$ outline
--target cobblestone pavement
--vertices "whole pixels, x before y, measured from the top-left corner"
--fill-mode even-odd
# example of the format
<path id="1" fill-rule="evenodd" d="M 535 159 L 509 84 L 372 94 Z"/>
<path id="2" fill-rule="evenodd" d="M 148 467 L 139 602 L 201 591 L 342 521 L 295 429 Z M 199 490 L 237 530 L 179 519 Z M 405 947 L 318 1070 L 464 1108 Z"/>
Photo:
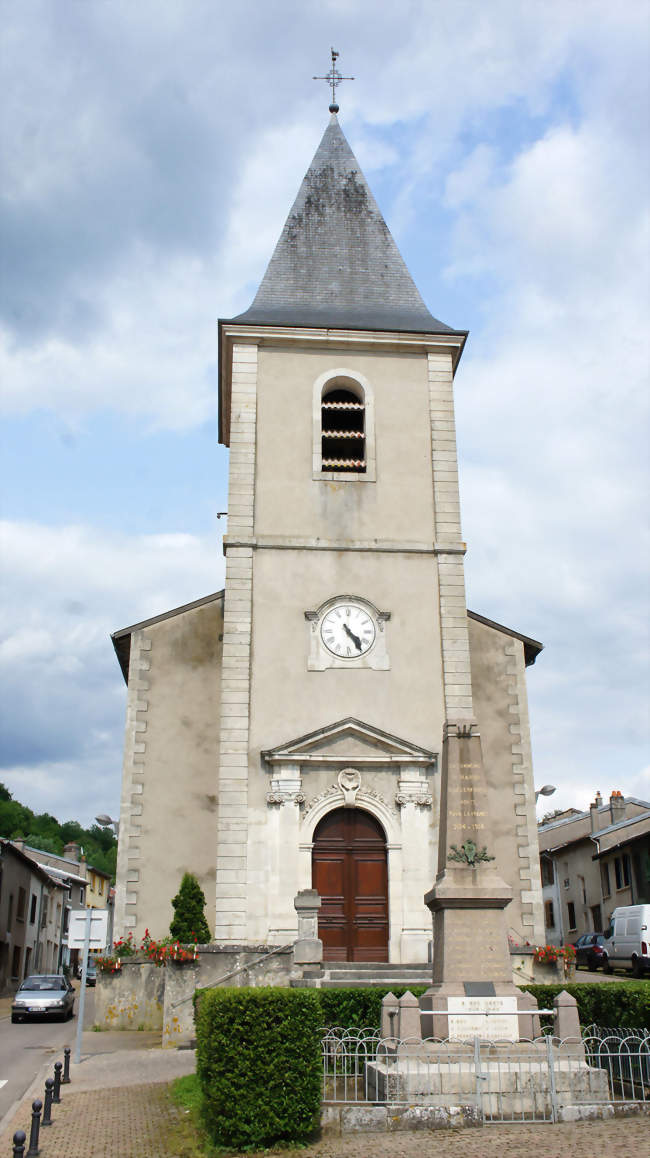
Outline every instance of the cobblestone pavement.
<path id="1" fill-rule="evenodd" d="M 624 1148 L 626 1153 L 641 1157 L 648 1153 L 650 1121 L 646 1116 L 604 1121 L 553 1125 L 487 1126 L 482 1128 L 399 1134 L 363 1134 L 325 1139 L 300 1151 L 284 1151 L 288 1158 L 299 1152 L 301 1158 L 525 1158 L 589 1158 Z M 53 1107 L 53 1126 L 41 1132 L 41 1158 L 141 1158 L 181 1158 L 197 1152 L 177 1144 L 179 1112 L 170 1101 L 166 1082 L 73 1093 L 65 1091 L 61 1105 Z M 30 1106 L 25 1102 L 3 1137 L 1 1155 L 10 1154 L 12 1133 L 19 1128 L 29 1132 Z"/>

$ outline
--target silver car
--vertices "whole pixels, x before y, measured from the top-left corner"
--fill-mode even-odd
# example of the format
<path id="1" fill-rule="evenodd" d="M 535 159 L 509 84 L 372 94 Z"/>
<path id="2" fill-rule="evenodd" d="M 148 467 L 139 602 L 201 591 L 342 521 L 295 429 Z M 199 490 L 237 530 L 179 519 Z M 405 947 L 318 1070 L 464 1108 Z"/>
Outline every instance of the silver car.
<path id="1" fill-rule="evenodd" d="M 74 991 L 68 979 L 62 974 L 30 975 L 23 981 L 15 995 L 12 1006 L 11 1019 L 14 1023 L 33 1017 L 57 1018 L 64 1020 L 73 1017 Z"/>

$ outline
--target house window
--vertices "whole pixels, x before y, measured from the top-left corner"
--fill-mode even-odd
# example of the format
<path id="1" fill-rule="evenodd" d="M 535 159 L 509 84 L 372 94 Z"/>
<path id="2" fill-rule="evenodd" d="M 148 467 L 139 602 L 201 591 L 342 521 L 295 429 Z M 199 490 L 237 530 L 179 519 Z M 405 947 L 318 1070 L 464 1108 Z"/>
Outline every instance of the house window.
<path id="1" fill-rule="evenodd" d="M 371 386 L 361 374 L 343 367 L 321 374 L 314 384 L 313 403 L 313 479 L 342 479 L 375 482 L 374 397 Z"/>
<path id="2" fill-rule="evenodd" d="M 568 889 L 570 886 L 570 878 L 566 877 L 568 878 L 564 878 L 563 883 L 563 885 L 564 889 Z"/>
<path id="3" fill-rule="evenodd" d="M 600 905 L 596 905 L 591 907 L 592 920 L 594 932 L 601 933 L 603 928 L 602 923 L 602 914 Z"/>
<path id="4" fill-rule="evenodd" d="M 13 917 L 13 911 L 14 895 L 10 893 L 8 903 L 7 931 L 7 932 L 11 932 Z"/>
<path id="5" fill-rule="evenodd" d="M 12 978 L 17 979 L 20 977 L 20 964 L 21 960 L 22 946 L 14 946 L 12 957 L 11 974 Z"/>
<path id="6" fill-rule="evenodd" d="M 555 927 L 554 910 L 553 900 L 546 901 L 544 906 L 545 920 L 545 928 L 550 929 Z"/>
<path id="7" fill-rule="evenodd" d="M 100 896 L 103 896 L 104 888 L 104 882 L 103 878 L 98 878 L 98 882 L 97 891 Z"/>
<path id="8" fill-rule="evenodd" d="M 29 923 L 34 925 L 36 918 L 36 914 L 37 898 L 35 894 L 32 894 L 31 897 L 30 912 Z"/>
<path id="9" fill-rule="evenodd" d="M 621 857 L 616 857 L 614 863 L 616 882 L 616 888 L 620 889 L 628 887 L 630 883 L 630 863 L 629 856 L 626 854 Z"/>
<path id="10" fill-rule="evenodd" d="M 608 864 L 605 863 L 601 865 L 601 879 L 603 896 L 606 897 L 610 895 L 611 891 L 609 868 Z"/>
<path id="11" fill-rule="evenodd" d="M 568 926 L 570 930 L 575 930 L 577 926 L 576 921 L 575 906 L 573 902 L 568 902 L 567 906 L 568 922 Z"/>
<path id="12" fill-rule="evenodd" d="M 26 902 L 26 891 L 23 887 L 19 887 L 18 892 L 18 896 L 16 912 L 16 917 L 17 921 L 24 922 L 25 918 Z"/>
<path id="13" fill-rule="evenodd" d="M 552 885 L 554 881 L 553 862 L 548 859 L 545 856 L 541 861 L 541 876 L 543 885 Z"/>

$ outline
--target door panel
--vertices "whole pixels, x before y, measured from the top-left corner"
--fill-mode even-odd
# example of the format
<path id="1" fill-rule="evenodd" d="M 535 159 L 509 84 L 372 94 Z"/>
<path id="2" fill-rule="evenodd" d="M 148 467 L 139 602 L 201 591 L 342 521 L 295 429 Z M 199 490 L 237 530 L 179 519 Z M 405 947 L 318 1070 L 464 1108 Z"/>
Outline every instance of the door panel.
<path id="1" fill-rule="evenodd" d="M 370 814 L 354 809 L 339 809 L 325 817 L 314 833 L 313 864 L 313 887 L 319 892 L 322 902 L 319 918 L 319 935 L 323 941 L 324 960 L 388 961 L 388 888 L 386 842 L 381 827 Z"/>

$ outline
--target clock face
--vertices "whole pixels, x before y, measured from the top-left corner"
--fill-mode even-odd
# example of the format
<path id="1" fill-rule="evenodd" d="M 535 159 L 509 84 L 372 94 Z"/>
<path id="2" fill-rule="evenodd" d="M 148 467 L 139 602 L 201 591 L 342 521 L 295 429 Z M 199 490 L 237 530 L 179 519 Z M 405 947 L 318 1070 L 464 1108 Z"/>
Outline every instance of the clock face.
<path id="1" fill-rule="evenodd" d="M 344 660 L 357 658 L 367 653 L 375 641 L 376 629 L 372 616 L 363 608 L 351 602 L 343 601 L 327 611 L 321 622 L 320 631 L 324 646 L 335 656 Z"/>

